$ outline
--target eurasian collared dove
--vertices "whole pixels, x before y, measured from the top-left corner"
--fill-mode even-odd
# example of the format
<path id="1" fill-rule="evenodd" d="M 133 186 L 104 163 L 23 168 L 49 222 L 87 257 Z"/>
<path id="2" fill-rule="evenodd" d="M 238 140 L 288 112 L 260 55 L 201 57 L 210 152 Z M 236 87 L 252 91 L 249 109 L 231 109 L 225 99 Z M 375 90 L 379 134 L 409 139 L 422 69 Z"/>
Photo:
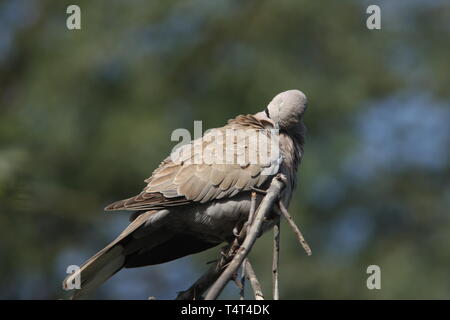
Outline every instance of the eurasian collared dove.
<path id="1" fill-rule="evenodd" d="M 120 210 L 133 212 L 131 223 L 114 241 L 88 260 L 76 271 L 67 277 L 63 283 L 63 288 L 68 288 L 77 276 L 82 285 L 74 294 L 75 298 L 95 288 L 123 268 L 130 268 L 158 264 L 202 251 L 234 238 L 233 229 L 239 222 L 247 219 L 251 201 L 251 192 L 255 189 L 267 189 L 274 175 L 281 172 L 286 176 L 288 182 L 284 191 L 282 201 L 287 208 L 297 181 L 296 174 L 303 152 L 305 128 L 302 119 L 307 106 L 306 96 L 299 90 L 289 90 L 276 95 L 264 111 L 251 115 L 240 115 L 230 120 L 224 127 L 215 129 L 187 145 L 192 152 L 176 157 L 168 156 L 146 181 L 147 185 L 141 193 L 134 197 L 116 202 L 106 207 L 105 211 Z M 262 157 L 262 153 L 268 152 L 265 148 L 257 149 L 256 161 L 250 161 L 250 151 L 260 136 L 268 138 L 276 136 L 279 153 L 274 152 L 275 157 Z M 244 161 L 214 161 L 218 157 L 217 150 L 222 150 L 234 160 L 242 153 L 247 156 Z M 203 156 L 208 148 L 213 146 L 212 161 L 191 161 L 201 152 Z M 231 140 L 223 138 L 235 131 L 245 132 L 237 135 Z M 261 201 L 263 195 L 258 195 L 257 204 Z M 266 223 L 265 229 L 271 228 L 270 223 Z M 216 138 L 222 134 L 222 139 Z M 193 146 L 203 146 L 200 149 Z M 221 160 L 225 158 L 222 153 Z"/>

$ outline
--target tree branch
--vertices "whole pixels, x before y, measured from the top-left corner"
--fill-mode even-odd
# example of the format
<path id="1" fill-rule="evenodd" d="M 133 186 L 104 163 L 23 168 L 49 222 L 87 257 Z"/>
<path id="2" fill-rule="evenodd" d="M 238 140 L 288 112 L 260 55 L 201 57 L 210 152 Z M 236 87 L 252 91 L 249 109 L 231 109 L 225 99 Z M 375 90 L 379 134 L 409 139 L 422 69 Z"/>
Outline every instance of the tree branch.
<path id="1" fill-rule="evenodd" d="M 241 268 L 241 283 L 240 300 L 245 300 L 245 287 L 246 269 L 246 265 L 248 260 L 246 257 L 243 262 Z M 251 198 L 251 203 L 250 210 L 247 223 L 248 224 L 243 227 L 247 228 L 246 232 L 247 232 L 249 227 L 252 223 L 256 208 L 256 193 L 252 191 Z"/>
<path id="2" fill-rule="evenodd" d="M 203 294 L 208 291 L 205 300 L 211 300 L 216 299 L 230 280 L 235 279 L 239 285 L 241 300 L 245 299 L 244 294 L 245 278 L 249 279 L 256 300 L 263 300 L 264 298 L 259 281 L 249 260 L 248 255 L 256 240 L 262 234 L 264 221 L 269 219 L 273 219 L 273 212 L 277 213 L 274 229 L 272 270 L 273 276 L 273 300 L 279 300 L 279 261 L 280 239 L 280 219 L 282 214 L 285 217 L 300 243 L 308 255 L 312 254 L 311 250 L 293 219 L 283 204 L 280 200 L 282 191 L 285 185 L 286 178 L 280 174 L 273 178 L 269 188 L 264 193 L 265 195 L 256 211 L 256 192 L 252 192 L 250 209 L 248 220 L 244 223 L 239 231 L 239 226 L 243 221 L 239 222 L 233 231 L 236 236 L 233 242 L 222 249 L 221 258 L 202 276 L 187 290 L 179 293 L 176 299 L 181 300 L 190 300 L 203 299 Z M 242 265 L 241 280 L 236 280 L 237 271 Z M 275 203 L 279 205 L 274 207 Z"/>
<path id="3" fill-rule="evenodd" d="M 285 178 L 281 175 L 277 175 L 273 180 L 255 215 L 254 222 L 251 224 L 250 229 L 244 241 L 237 251 L 232 260 L 228 266 L 219 277 L 208 292 L 204 300 L 215 300 L 228 282 L 236 272 L 239 267 L 252 248 L 257 238 L 262 232 L 263 220 L 268 217 L 273 205 L 278 199 L 285 184 Z"/>
<path id="4" fill-rule="evenodd" d="M 279 300 L 279 274 L 278 270 L 279 262 L 280 238 L 280 220 L 279 216 L 276 223 L 274 226 L 273 250 L 272 274 L 273 278 L 273 299 L 275 300 Z"/>
<path id="5" fill-rule="evenodd" d="M 247 259 L 248 258 L 246 258 L 243 263 L 241 267 L 240 286 L 241 284 L 240 293 L 240 300 L 245 300 L 245 281 L 246 275 L 245 266 Z"/>
<path id="6" fill-rule="evenodd" d="M 255 298 L 255 300 L 264 300 L 264 298 L 260 283 L 257 278 L 254 270 L 248 258 L 246 258 L 244 262 L 244 266 L 246 271 L 247 277 L 248 278 L 253 290 Z"/>

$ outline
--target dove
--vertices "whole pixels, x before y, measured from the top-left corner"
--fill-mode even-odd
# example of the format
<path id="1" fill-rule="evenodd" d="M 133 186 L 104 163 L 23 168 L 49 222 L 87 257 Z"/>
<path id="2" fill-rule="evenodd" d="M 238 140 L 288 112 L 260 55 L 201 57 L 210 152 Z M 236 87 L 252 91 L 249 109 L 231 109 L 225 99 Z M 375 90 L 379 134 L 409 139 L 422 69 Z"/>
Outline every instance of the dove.
<path id="1" fill-rule="evenodd" d="M 303 117 L 307 108 L 307 99 L 304 93 L 298 90 L 288 90 L 275 96 L 264 110 L 252 115 L 240 115 L 228 121 L 227 125 L 212 130 L 183 147 L 184 152 L 178 152 L 177 156 L 170 155 L 162 161 L 149 178 L 145 180 L 147 184 L 140 194 L 108 205 L 104 211 L 129 212 L 131 222 L 116 239 L 89 259 L 63 281 L 63 288 L 69 289 L 77 278 L 81 286 L 76 289 L 72 298 L 78 298 L 93 290 L 123 268 L 132 268 L 160 264 L 203 251 L 234 239 L 233 229 L 241 222 L 246 221 L 250 210 L 252 191 L 267 189 L 273 177 L 280 173 L 286 175 L 287 181 L 281 200 L 287 208 L 297 184 L 297 171 L 303 155 L 306 128 L 303 122 Z M 276 141 L 277 150 L 268 150 L 266 141 Z M 264 232 L 274 225 L 268 218 L 263 228 Z M 258 205 L 265 195 L 258 191 L 256 200 Z M 261 141 L 261 148 L 254 147 Z M 240 133 L 233 136 L 233 132 Z"/>

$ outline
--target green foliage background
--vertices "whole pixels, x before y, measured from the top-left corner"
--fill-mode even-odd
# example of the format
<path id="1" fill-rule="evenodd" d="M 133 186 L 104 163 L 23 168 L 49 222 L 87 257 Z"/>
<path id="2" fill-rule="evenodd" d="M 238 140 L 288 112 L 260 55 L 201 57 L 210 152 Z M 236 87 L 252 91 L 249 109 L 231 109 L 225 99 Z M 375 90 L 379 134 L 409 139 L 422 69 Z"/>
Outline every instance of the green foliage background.
<path id="1" fill-rule="evenodd" d="M 285 224 L 282 228 L 281 297 L 287 299 L 307 299 L 450 298 L 450 184 L 450 117 L 449 108 L 450 6 L 448 1 L 309 1 L 303 0 L 259 1 L 203 0 L 157 1 L 132 0 L 58 1 L 0 0 L 0 298 L 54 299 L 66 296 L 60 286 L 67 265 L 81 263 L 111 240 L 128 222 L 122 214 L 103 215 L 102 209 L 107 203 L 139 193 L 144 180 L 175 145 L 169 138 L 175 128 L 193 129 L 193 120 L 203 120 L 204 129 L 223 125 L 229 117 L 260 111 L 277 92 L 295 88 L 305 92 L 311 102 L 305 121 L 308 128 L 306 151 L 299 175 L 300 187 L 290 208 L 313 249 L 313 257 L 306 257 Z M 173 298 L 178 290 L 185 289 L 205 268 L 206 257 L 215 256 L 217 249 L 165 265 L 119 273 L 92 297 L 97 298 Z M 270 291 L 271 236 L 262 237 L 251 256 L 268 296 Z M 82 30 L 69 32 L 66 27 L 66 6 L 79 3 L 82 13 Z M 382 11 L 382 29 L 372 31 L 365 28 L 368 4 L 379 4 Z M 382 269 L 382 290 L 366 289 L 366 268 L 373 263 Z M 236 298 L 237 289 L 230 287 L 224 296 Z"/>

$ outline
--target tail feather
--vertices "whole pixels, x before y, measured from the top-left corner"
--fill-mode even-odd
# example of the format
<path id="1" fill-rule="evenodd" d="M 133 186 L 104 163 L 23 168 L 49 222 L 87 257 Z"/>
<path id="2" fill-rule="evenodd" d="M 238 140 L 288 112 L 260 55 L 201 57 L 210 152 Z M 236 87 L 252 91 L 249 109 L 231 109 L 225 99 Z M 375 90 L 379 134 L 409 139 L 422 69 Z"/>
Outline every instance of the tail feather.
<path id="1" fill-rule="evenodd" d="M 63 288 L 67 290 L 74 281 L 76 277 L 80 277 L 80 289 L 76 289 L 72 299 L 76 299 L 99 286 L 100 285 L 117 272 L 124 267 L 126 255 L 123 245 L 123 240 L 145 222 L 155 211 L 149 211 L 140 215 L 111 243 L 88 260 L 80 267 L 80 269 L 66 277 L 63 282 Z"/>
<path id="2" fill-rule="evenodd" d="M 66 290 L 72 282 L 73 284 L 75 278 L 79 276 L 81 287 L 74 292 L 72 299 L 77 299 L 99 286 L 121 269 L 123 268 L 125 260 L 125 256 L 123 253 L 123 247 L 119 244 L 117 244 L 111 248 L 107 247 L 91 258 L 82 265 L 80 269 L 66 277 L 66 278 L 63 282 L 63 286 Z"/>

